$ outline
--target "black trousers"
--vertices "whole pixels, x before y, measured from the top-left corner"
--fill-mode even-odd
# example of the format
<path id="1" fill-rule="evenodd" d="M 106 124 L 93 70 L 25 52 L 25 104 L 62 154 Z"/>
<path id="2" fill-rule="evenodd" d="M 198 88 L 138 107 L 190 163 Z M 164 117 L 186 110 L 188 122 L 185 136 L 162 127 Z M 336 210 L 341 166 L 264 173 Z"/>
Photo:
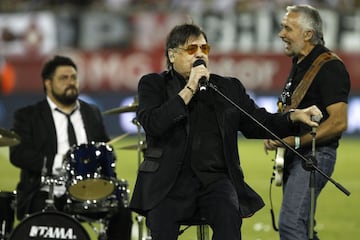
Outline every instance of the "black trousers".
<path id="1" fill-rule="evenodd" d="M 130 209 L 124 207 L 123 204 L 119 204 L 118 210 L 110 219 L 107 231 L 108 240 L 131 240 L 132 217 Z M 28 214 L 31 214 L 43 211 L 46 206 L 46 199 L 48 199 L 48 193 L 43 191 L 39 191 L 35 196 L 29 207 Z M 59 198 L 55 197 L 54 202 L 55 208 L 59 211 L 63 212 L 66 204 L 67 197 L 64 195 Z"/>
<path id="2" fill-rule="evenodd" d="M 147 226 L 151 232 L 152 240 L 176 240 L 178 237 L 180 222 L 189 218 L 196 214 L 198 214 L 206 218 L 213 231 L 213 240 L 237 240 L 241 239 L 241 229 L 242 220 L 240 216 L 238 198 L 235 190 L 229 179 L 221 179 L 203 188 L 195 176 L 189 178 L 181 177 L 177 182 L 175 186 L 166 198 L 157 206 L 148 212 L 146 219 Z"/>

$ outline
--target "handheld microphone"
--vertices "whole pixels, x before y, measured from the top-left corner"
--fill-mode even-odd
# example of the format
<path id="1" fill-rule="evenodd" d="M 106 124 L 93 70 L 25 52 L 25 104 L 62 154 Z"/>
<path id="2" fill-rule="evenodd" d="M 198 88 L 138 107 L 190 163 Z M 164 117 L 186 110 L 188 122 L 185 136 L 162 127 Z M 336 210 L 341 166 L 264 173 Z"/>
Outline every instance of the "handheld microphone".
<path id="1" fill-rule="evenodd" d="M 201 91 L 205 91 L 207 88 L 207 81 L 205 76 L 202 76 L 199 81 L 199 90 Z M 204 60 L 200 59 L 196 60 L 193 64 L 193 68 L 194 67 L 201 65 L 203 65 L 207 68 L 206 63 Z"/>

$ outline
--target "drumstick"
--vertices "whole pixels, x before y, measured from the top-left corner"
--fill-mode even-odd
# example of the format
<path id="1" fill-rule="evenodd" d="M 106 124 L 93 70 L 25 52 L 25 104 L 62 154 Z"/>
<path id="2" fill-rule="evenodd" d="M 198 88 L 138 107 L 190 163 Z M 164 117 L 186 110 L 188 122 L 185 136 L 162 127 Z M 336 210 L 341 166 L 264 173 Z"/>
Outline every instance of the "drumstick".
<path id="1" fill-rule="evenodd" d="M 124 138 L 129 134 L 127 133 L 124 134 L 119 136 L 107 142 L 108 145 L 110 145 Z"/>

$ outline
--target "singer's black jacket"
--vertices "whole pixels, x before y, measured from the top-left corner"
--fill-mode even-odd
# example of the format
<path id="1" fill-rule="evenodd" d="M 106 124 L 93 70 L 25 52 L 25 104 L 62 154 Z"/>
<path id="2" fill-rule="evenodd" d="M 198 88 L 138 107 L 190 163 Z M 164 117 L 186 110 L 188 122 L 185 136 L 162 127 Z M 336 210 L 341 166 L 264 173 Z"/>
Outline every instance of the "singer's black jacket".
<path id="1" fill-rule="evenodd" d="M 185 148 L 189 133 L 188 109 L 178 94 L 183 87 L 180 82 L 173 78 L 171 72 L 164 72 L 160 74 L 155 73 L 146 75 L 141 78 L 138 87 L 139 107 L 137 111 L 137 117 L 146 133 L 147 148 L 144 154 L 144 160 L 139 167 L 137 179 L 130 205 L 131 209 L 143 215 L 159 203 L 167 194 L 173 185 L 184 161 Z M 242 217 L 250 216 L 265 205 L 261 197 L 245 183 L 238 153 L 238 130 L 247 138 L 272 138 L 271 135 L 212 89 L 208 87 L 207 91 L 214 91 L 214 96 L 216 108 L 216 113 L 222 138 L 224 149 L 225 160 L 229 177 L 236 189 L 240 205 L 240 212 Z M 237 78 L 225 78 L 211 73 L 210 82 L 217 87 L 219 91 L 271 130 L 281 137 L 295 134 L 297 127 L 290 122 L 287 114 L 272 114 L 257 106 L 246 92 L 244 87 Z"/>
<path id="2" fill-rule="evenodd" d="M 20 181 L 17 186 L 17 217 L 21 219 L 29 206 L 35 194 L 41 187 L 41 175 L 45 157 L 46 157 L 47 173 L 51 173 L 53 164 L 54 157 L 57 152 L 57 142 L 56 131 L 50 107 L 46 99 L 34 104 L 17 110 L 14 114 L 14 125 L 13 129 L 20 137 L 20 144 L 10 148 L 10 160 L 12 164 L 21 169 L 20 174 Z M 98 108 L 80 100 L 80 112 L 84 121 L 84 125 L 87 136 L 88 142 L 107 142 L 109 139 L 107 135 L 101 114 Z"/>

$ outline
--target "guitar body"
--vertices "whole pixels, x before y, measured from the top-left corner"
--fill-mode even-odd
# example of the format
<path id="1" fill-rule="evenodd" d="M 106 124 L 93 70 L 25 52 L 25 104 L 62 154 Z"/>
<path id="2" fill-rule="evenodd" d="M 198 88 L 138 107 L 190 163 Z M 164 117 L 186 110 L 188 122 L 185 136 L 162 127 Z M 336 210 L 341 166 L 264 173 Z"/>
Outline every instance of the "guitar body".
<path id="1" fill-rule="evenodd" d="M 283 178 L 284 160 L 285 148 L 279 147 L 278 147 L 276 151 L 276 156 L 275 156 L 273 169 L 274 181 L 276 186 L 282 186 L 283 182 Z"/>

